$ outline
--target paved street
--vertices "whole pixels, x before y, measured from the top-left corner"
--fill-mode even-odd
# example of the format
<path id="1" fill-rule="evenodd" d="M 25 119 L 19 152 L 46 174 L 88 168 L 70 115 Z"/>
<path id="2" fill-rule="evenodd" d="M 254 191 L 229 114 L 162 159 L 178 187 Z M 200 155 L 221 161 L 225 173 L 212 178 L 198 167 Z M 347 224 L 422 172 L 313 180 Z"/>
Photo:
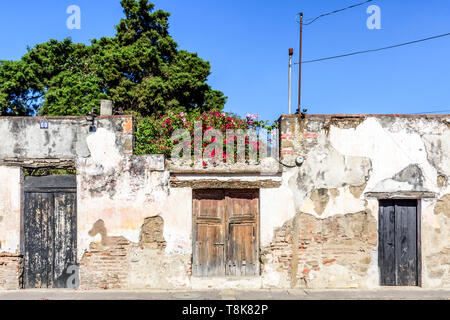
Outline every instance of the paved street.
<path id="1" fill-rule="evenodd" d="M 377 290 L 353 290 L 349 289 L 335 290 L 230 290 L 178 291 L 156 290 L 136 291 L 114 290 L 92 291 L 71 290 L 63 289 L 58 290 L 54 289 L 43 290 L 39 289 L 29 290 L 22 290 L 0 291 L 0 300 L 41 300 L 45 299 L 52 300 L 165 300 L 169 299 L 178 300 L 291 300 L 328 300 L 332 299 L 343 300 L 366 299 L 389 300 L 450 300 L 450 290 L 438 289 L 434 290 L 418 288 L 384 288 Z"/>

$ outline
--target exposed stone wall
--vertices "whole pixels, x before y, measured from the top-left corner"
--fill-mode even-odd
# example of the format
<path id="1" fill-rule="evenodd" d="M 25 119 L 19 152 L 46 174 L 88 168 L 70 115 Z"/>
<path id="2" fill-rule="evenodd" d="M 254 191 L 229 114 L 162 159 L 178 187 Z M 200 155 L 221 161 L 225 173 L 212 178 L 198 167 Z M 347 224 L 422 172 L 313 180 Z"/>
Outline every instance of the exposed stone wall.
<path id="1" fill-rule="evenodd" d="M 18 254 L 4 253 L 0 253 L 0 289 L 8 289 L 6 290 L 20 289 L 23 269 L 23 260 L 22 256 Z"/>
<path id="2" fill-rule="evenodd" d="M 297 215 L 282 227 L 277 229 L 273 241 L 270 246 L 265 248 L 263 257 L 266 265 L 275 264 L 279 272 L 284 273 L 282 277 L 290 287 L 322 288 L 327 287 L 356 287 L 361 286 L 361 282 L 364 278 L 372 261 L 372 255 L 377 243 L 377 229 L 376 222 L 370 213 L 360 212 L 358 213 L 335 216 L 325 219 L 319 219 L 311 215 L 302 213 Z"/>
<path id="3" fill-rule="evenodd" d="M 118 289 L 179 288 L 187 286 L 190 275 L 190 255 L 169 254 L 164 252 L 166 242 L 163 236 L 163 220 L 160 216 L 146 218 L 142 226 L 139 243 L 134 243 L 120 236 L 108 236 L 103 222 L 97 224 L 90 230 L 90 234 L 101 232 L 101 241 L 90 243 L 89 250 L 85 251 L 80 262 L 80 288 L 85 289 Z"/>
<path id="4" fill-rule="evenodd" d="M 120 238 L 105 245 L 91 242 L 89 251 L 85 252 L 80 262 L 80 287 L 83 289 L 116 289 L 125 287 L 127 274 L 128 274 L 127 257 L 127 250 L 131 243 L 124 238 Z"/>

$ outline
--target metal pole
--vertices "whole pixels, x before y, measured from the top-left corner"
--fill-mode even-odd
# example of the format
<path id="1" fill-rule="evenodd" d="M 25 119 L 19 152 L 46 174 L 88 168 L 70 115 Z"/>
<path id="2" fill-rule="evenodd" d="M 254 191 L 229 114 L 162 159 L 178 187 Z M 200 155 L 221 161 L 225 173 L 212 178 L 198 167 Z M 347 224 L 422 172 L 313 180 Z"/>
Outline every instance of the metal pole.
<path id="1" fill-rule="evenodd" d="M 302 39 L 303 19 L 303 12 L 301 12 L 300 15 L 300 37 L 299 56 L 299 80 L 298 99 L 298 111 L 300 114 L 301 110 L 301 86 L 302 66 Z"/>
<path id="2" fill-rule="evenodd" d="M 291 114 L 291 85 L 292 75 L 291 77 L 292 71 L 292 62 L 293 48 L 290 48 L 289 51 L 289 87 L 288 104 L 288 114 Z"/>

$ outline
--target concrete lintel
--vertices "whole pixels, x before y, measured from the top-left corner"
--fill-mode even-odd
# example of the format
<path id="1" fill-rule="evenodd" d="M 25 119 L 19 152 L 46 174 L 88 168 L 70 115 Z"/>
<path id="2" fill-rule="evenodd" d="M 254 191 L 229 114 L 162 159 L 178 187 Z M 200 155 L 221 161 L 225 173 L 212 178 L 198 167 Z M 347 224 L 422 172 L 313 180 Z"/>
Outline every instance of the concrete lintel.
<path id="1" fill-rule="evenodd" d="M 34 158 L 6 158 L 0 161 L 0 165 L 7 166 L 11 166 L 29 168 L 48 168 L 63 169 L 74 168 L 75 164 L 74 159 L 56 159 Z"/>
<path id="2" fill-rule="evenodd" d="M 170 169 L 171 174 L 229 174 L 231 175 L 236 174 L 243 175 L 241 174 L 255 175 L 259 174 L 259 175 L 263 174 L 267 172 L 271 174 L 277 174 L 282 173 L 282 170 L 279 168 L 273 170 L 264 170 L 260 168 L 251 169 L 249 168 L 240 168 L 220 169 L 211 168 L 203 169 L 190 169 L 188 168 L 184 169 L 174 168 L 169 166 L 169 171 Z"/>
<path id="3" fill-rule="evenodd" d="M 365 197 L 371 198 L 384 199 L 419 199 L 432 198 L 436 198 L 436 194 L 434 192 L 424 191 L 398 191 L 394 192 L 368 192 L 364 193 Z"/>
<path id="4" fill-rule="evenodd" d="M 249 189 L 272 188 L 277 188 L 281 186 L 281 181 L 277 181 L 269 179 L 265 179 L 253 181 L 239 180 L 228 180 L 210 179 L 188 180 L 177 180 L 176 178 L 172 177 L 170 181 L 170 187 L 175 188 L 183 188 L 187 187 L 195 189 Z"/>

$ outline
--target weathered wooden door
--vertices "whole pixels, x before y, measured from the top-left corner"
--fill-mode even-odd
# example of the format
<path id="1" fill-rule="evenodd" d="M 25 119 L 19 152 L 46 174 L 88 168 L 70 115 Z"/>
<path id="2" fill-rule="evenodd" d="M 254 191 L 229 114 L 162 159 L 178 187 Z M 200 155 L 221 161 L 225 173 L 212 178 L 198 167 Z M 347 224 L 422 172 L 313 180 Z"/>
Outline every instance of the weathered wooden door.
<path id="1" fill-rule="evenodd" d="M 207 190 L 195 190 L 193 202 L 194 222 L 195 227 L 194 232 L 193 269 L 193 274 L 199 276 L 221 276 L 225 275 L 224 263 L 225 251 L 225 231 L 224 227 L 225 217 L 225 194 L 223 190 L 216 190 L 212 192 Z"/>
<path id="2" fill-rule="evenodd" d="M 65 288 L 67 279 L 71 275 L 66 272 L 68 267 L 76 264 L 76 183 L 75 176 L 46 176 L 42 177 L 26 176 L 24 184 L 24 259 L 24 267 L 23 284 L 24 288 Z"/>
<path id="3" fill-rule="evenodd" d="M 258 239 L 258 230 L 257 226 L 259 205 L 258 198 L 258 190 L 233 190 L 212 189 L 208 190 L 195 190 L 193 197 L 194 229 L 193 268 L 193 274 L 197 276 L 250 276 L 259 274 Z"/>
<path id="4" fill-rule="evenodd" d="M 382 200 L 380 203 L 379 228 L 379 254 L 380 284 L 387 286 L 414 286 L 418 285 L 418 245 L 417 236 L 418 232 L 417 213 L 417 200 Z"/>
<path id="5" fill-rule="evenodd" d="M 259 266 L 257 233 L 257 224 L 259 204 L 258 190 L 228 190 L 226 194 L 227 220 L 228 234 L 226 261 L 226 275 L 233 276 L 251 276 L 259 274 Z"/>

